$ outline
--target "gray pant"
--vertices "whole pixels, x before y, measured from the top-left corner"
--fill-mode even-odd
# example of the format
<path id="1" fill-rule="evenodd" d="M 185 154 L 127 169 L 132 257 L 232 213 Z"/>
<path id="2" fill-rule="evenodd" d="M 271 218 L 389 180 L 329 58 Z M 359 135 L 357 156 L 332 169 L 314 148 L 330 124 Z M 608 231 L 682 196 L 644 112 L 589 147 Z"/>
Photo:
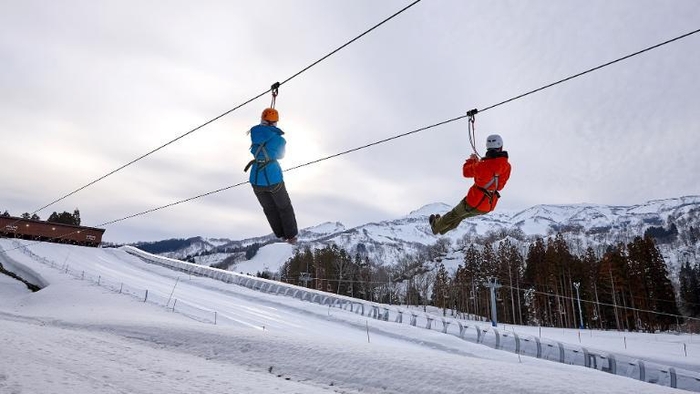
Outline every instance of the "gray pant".
<path id="1" fill-rule="evenodd" d="M 285 240 L 294 238 L 298 232 L 296 219 L 292 204 L 283 181 L 277 184 L 269 186 L 257 186 L 253 185 L 253 190 L 276 237 L 285 239 Z"/>
<path id="2" fill-rule="evenodd" d="M 432 224 L 431 226 L 433 233 L 442 235 L 456 228 L 461 222 L 463 220 L 467 218 L 486 214 L 487 212 L 480 211 L 470 206 L 466 203 L 466 199 L 462 199 L 454 208 L 443 216 L 438 217 Z"/>

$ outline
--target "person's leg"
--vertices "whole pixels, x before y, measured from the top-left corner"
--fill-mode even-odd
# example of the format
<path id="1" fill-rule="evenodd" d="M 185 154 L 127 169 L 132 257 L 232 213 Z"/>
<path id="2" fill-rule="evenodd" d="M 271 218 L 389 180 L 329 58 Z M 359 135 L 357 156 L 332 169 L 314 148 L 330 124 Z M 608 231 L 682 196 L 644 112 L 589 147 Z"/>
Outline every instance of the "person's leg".
<path id="1" fill-rule="evenodd" d="M 443 216 L 439 216 L 431 223 L 431 227 L 434 234 L 439 234 L 443 235 L 454 229 L 466 218 L 481 215 L 485 213 L 477 210 L 469 206 L 463 198 L 454 208 Z"/>
<path id="2" fill-rule="evenodd" d="M 284 231 L 278 210 L 270 188 L 253 186 L 253 190 L 258 200 L 263 209 L 265 215 L 275 236 L 279 238 L 284 238 Z"/>
<path id="3" fill-rule="evenodd" d="M 284 183 L 284 181 L 276 186 L 272 193 L 272 197 L 276 206 L 280 221 L 284 238 L 288 240 L 294 239 L 297 236 L 298 232 L 297 224 L 293 207 Z"/>

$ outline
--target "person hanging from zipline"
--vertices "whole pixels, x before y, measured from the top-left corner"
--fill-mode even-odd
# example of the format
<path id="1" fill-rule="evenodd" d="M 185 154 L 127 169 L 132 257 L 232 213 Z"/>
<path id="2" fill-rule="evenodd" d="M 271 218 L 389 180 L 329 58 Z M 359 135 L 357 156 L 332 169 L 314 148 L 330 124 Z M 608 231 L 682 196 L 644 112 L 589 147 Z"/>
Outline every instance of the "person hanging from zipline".
<path id="1" fill-rule="evenodd" d="M 262 111 L 260 124 L 252 127 L 249 132 L 251 139 L 250 151 L 254 157 L 245 168 L 245 171 L 251 170 L 249 181 L 275 236 L 291 244 L 296 244 L 298 231 L 294 210 L 283 179 L 283 173 L 278 160 L 283 158 L 285 154 L 286 140 L 281 136 L 285 133 L 276 126 L 279 119 L 279 113 L 274 107 L 274 101 L 278 91 L 273 84 L 273 99 L 272 106 Z"/>
<path id="2" fill-rule="evenodd" d="M 503 140 L 498 134 L 487 136 L 486 145 L 487 150 L 483 159 L 476 153 L 471 154 L 463 165 L 463 176 L 467 178 L 474 178 L 474 183 L 469 190 L 466 197 L 459 202 L 454 208 L 443 216 L 433 214 L 428 218 L 433 234 L 444 234 L 456 228 L 466 218 L 485 214 L 494 210 L 500 196 L 499 191 L 503 189 L 509 179 L 511 171 L 511 166 L 508 160 L 508 152 L 503 150 Z M 473 118 L 469 120 L 473 123 Z"/>

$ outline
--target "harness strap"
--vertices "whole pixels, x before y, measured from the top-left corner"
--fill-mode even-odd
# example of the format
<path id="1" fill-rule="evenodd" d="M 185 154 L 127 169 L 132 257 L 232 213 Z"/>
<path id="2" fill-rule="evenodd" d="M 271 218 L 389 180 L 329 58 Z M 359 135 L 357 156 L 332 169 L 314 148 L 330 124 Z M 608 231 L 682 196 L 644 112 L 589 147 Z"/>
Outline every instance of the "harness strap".
<path id="1" fill-rule="evenodd" d="M 270 157 L 267 153 L 267 149 L 265 149 L 265 144 L 268 142 L 266 141 L 260 144 L 253 154 L 253 160 L 249 161 L 243 170 L 243 172 L 248 172 L 248 170 L 254 163 L 259 162 L 263 167 L 267 165 L 270 161 Z M 262 149 L 262 151 L 266 158 L 263 160 L 258 159 L 258 155 Z M 258 167 L 258 171 L 260 171 L 261 167 Z"/>
<path id="2" fill-rule="evenodd" d="M 498 190 L 498 186 L 499 176 L 498 174 L 495 174 L 493 177 L 483 188 L 488 190 L 491 186 L 495 184 L 495 186 L 494 190 Z"/>
<path id="3" fill-rule="evenodd" d="M 254 159 L 249 162 L 244 169 L 246 173 L 253 164 L 258 163 L 257 171 L 259 172 L 261 170 L 269 164 L 275 160 L 271 160 L 265 148 L 266 141 L 259 145 L 254 154 Z M 258 159 L 257 157 L 261 150 L 264 156 L 264 159 Z"/>
<path id="4" fill-rule="evenodd" d="M 494 202 L 493 200 L 494 196 L 500 198 L 501 196 L 497 189 L 498 189 L 498 185 L 499 175 L 496 174 L 484 187 L 478 186 L 477 187 L 483 194 L 481 201 L 476 206 L 480 205 L 484 200 L 488 198 L 490 208 L 493 209 Z M 495 186 L 493 190 L 489 190 L 490 187 Z"/>

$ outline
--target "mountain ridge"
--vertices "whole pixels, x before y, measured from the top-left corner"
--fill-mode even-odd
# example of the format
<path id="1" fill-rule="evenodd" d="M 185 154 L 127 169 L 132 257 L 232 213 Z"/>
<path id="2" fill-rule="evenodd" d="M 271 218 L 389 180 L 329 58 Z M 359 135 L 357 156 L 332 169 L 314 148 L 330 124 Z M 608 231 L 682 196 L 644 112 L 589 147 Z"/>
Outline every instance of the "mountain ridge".
<path id="1" fill-rule="evenodd" d="M 672 224 L 676 226 L 679 238 L 693 229 L 700 228 L 700 196 L 684 196 L 666 199 L 657 199 L 629 206 L 579 203 L 573 204 L 541 204 L 522 210 L 498 210 L 489 214 L 467 219 L 458 228 L 439 238 L 431 233 L 427 218 L 430 213 L 446 213 L 452 206 L 439 202 L 425 205 L 402 217 L 395 219 L 368 223 L 347 229 L 341 222 L 326 222 L 300 230 L 298 248 L 320 248 L 333 243 L 354 255 L 358 254 L 383 264 L 396 264 L 403 256 L 415 254 L 435 243 L 441 238 L 446 239 L 453 255 L 470 243 L 494 242 L 509 236 L 521 243 L 520 250 L 527 250 L 527 245 L 539 237 L 547 237 L 557 233 L 564 234 L 568 242 L 576 244 L 578 248 L 571 248 L 574 253 L 581 252 L 590 245 L 600 254 L 607 246 L 622 242 L 628 242 L 637 236 L 642 236 L 650 229 L 665 229 Z M 218 239 L 214 242 L 202 237 L 189 238 L 187 247 L 160 252 L 165 256 L 208 265 L 225 266 L 251 258 L 251 248 L 255 250 L 277 240 L 270 234 L 263 236 L 239 240 Z M 666 240 L 659 246 L 670 267 L 676 267 L 684 256 L 697 255 L 700 251 L 696 245 Z M 147 244 L 141 243 L 133 245 L 148 250 Z M 458 255 L 454 260 L 459 262 Z"/>

